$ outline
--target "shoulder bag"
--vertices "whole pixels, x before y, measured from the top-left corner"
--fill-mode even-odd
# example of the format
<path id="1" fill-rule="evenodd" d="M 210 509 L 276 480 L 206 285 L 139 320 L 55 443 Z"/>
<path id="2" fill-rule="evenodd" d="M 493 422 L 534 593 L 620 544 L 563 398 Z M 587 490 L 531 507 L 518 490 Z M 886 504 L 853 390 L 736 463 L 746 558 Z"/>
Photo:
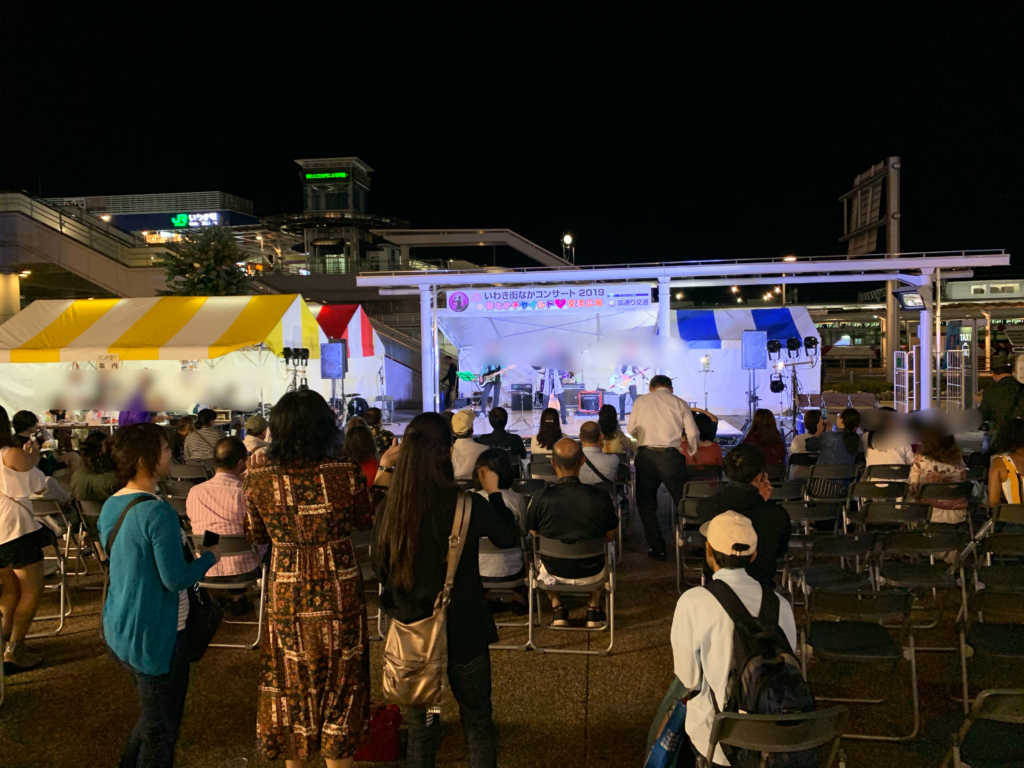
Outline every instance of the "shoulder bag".
<path id="1" fill-rule="evenodd" d="M 219 627 L 223 617 L 223 610 L 207 591 L 197 583 L 187 588 L 189 607 L 186 623 L 186 640 L 189 651 L 189 662 L 196 662 L 202 659 Z M 186 563 L 196 559 L 189 547 L 182 545 Z M 179 523 L 183 528 L 184 524 L 179 517 Z M 266 590 L 266 585 L 261 586 Z"/>
<path id="2" fill-rule="evenodd" d="M 447 551 L 447 570 L 443 590 L 437 595 L 432 614 L 426 618 L 410 623 L 391 620 L 385 646 L 383 662 L 383 692 L 388 700 L 403 706 L 429 707 L 439 704 L 446 686 L 448 657 L 446 614 L 456 571 L 468 532 L 471 514 L 471 499 L 467 494 L 459 492 L 457 500 L 456 511 Z"/>

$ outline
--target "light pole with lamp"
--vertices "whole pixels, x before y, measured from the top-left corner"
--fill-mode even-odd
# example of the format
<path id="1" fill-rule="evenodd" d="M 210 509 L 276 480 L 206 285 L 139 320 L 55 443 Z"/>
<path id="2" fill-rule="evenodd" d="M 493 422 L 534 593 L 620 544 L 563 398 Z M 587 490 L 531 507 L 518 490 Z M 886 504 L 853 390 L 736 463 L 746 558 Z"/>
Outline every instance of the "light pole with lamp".
<path id="1" fill-rule="evenodd" d="M 575 249 L 573 236 L 567 232 L 563 234 L 562 241 L 562 248 L 563 258 L 575 265 Z"/>
<path id="2" fill-rule="evenodd" d="M 708 394 L 707 377 L 709 373 L 713 372 L 710 367 L 711 363 L 711 358 L 710 354 L 706 354 L 700 358 L 700 360 L 702 367 L 700 372 L 704 374 L 704 410 L 707 411 L 708 407 Z"/>

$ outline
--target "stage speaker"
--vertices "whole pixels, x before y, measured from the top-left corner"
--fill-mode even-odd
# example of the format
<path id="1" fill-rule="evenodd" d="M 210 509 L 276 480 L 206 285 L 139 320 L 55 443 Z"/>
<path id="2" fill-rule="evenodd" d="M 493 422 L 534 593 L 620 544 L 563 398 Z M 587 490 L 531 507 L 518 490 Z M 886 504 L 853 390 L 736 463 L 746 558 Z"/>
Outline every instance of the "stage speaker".
<path id="1" fill-rule="evenodd" d="M 513 391 L 511 394 L 511 409 L 513 412 L 522 411 L 534 411 L 533 400 L 533 396 L 532 392 L 526 391 Z"/>
<path id="2" fill-rule="evenodd" d="M 347 371 L 347 342 L 342 340 L 321 344 L 321 379 L 343 379 Z"/>
<path id="3" fill-rule="evenodd" d="M 567 406 L 579 403 L 579 393 L 585 389 L 578 385 L 572 385 L 570 386 L 564 386 L 564 400 Z"/>
<path id="4" fill-rule="evenodd" d="M 768 367 L 767 348 L 767 331 L 742 331 L 742 370 L 763 370 Z"/>
<path id="5" fill-rule="evenodd" d="M 455 397 L 453 405 L 453 409 L 457 411 L 467 408 L 471 405 L 471 399 L 463 397 Z"/>
<path id="6" fill-rule="evenodd" d="M 581 391 L 579 394 L 579 402 L 578 413 L 598 413 L 603 403 L 603 392 L 599 391 Z"/>

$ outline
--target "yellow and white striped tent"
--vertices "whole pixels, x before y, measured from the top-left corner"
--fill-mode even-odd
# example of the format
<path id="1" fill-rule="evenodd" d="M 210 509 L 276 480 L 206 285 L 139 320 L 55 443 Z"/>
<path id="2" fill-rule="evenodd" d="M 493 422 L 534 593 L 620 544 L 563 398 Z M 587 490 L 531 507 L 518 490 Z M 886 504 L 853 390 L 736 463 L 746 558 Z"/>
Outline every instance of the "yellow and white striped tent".
<path id="1" fill-rule="evenodd" d="M 101 355 L 116 354 L 121 361 L 212 360 L 238 350 L 263 345 L 279 357 L 285 347 L 308 347 L 311 359 L 320 357 L 320 344 L 328 340 L 300 294 L 225 297 L 177 297 L 36 301 L 0 327 L 0 363 L 62 363 L 96 361 Z"/>

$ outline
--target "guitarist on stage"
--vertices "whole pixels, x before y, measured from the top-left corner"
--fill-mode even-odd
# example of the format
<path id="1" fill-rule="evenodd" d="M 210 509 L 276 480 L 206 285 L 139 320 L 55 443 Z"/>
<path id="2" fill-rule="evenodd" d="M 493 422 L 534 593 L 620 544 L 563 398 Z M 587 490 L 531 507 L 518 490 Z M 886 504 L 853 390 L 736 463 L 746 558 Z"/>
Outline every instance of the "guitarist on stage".
<path id="1" fill-rule="evenodd" d="M 623 416 L 626 412 L 626 394 L 630 395 L 630 404 L 634 403 L 638 396 L 637 382 L 647 369 L 641 369 L 634 366 L 622 366 L 620 370 L 615 372 L 609 379 L 609 390 L 619 396 L 619 415 Z"/>
<path id="2" fill-rule="evenodd" d="M 567 425 L 567 414 L 562 377 L 562 371 L 550 368 L 544 368 L 541 372 L 542 402 L 547 403 L 551 400 L 552 393 L 557 400 L 561 418 L 561 424 Z"/>
<path id="3" fill-rule="evenodd" d="M 479 375 L 478 380 L 481 385 L 481 399 L 480 403 L 481 407 L 482 415 L 486 415 L 488 411 L 488 397 L 493 394 L 493 403 L 491 407 L 497 407 L 500 405 L 501 389 L 501 375 L 502 369 L 499 364 L 491 364 Z"/>

